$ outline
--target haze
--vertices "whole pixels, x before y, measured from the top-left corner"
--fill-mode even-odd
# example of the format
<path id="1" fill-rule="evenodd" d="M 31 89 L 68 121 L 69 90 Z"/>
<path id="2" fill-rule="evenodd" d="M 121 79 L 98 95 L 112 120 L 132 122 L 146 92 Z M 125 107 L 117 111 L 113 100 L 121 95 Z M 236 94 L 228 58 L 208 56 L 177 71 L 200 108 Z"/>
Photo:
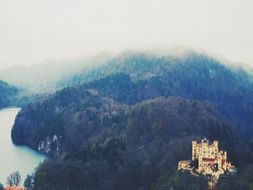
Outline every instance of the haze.
<path id="1" fill-rule="evenodd" d="M 8 67 L 12 65 L 28 65 L 38 63 L 50 58 L 67 59 L 92 55 L 101 52 L 115 52 L 122 51 L 126 49 L 164 49 L 175 46 L 180 46 L 202 50 L 222 55 L 232 61 L 238 61 L 253 65 L 253 40 L 252 36 L 253 32 L 253 1 L 249 0 L 177 0 L 173 1 L 169 0 L 108 0 L 104 1 L 94 0 L 74 0 L 70 1 L 58 0 L 8 0 L 0 2 L 0 69 Z"/>

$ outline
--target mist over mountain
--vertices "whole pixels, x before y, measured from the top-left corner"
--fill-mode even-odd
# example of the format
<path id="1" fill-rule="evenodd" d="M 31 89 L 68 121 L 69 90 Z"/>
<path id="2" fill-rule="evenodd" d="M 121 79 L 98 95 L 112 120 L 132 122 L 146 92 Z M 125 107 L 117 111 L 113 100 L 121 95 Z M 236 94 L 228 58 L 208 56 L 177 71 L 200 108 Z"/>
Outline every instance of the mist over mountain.
<path id="1" fill-rule="evenodd" d="M 36 64 L 32 65 L 14 66 L 0 71 L 0 79 L 1 79 L 22 89 L 27 92 L 28 95 L 34 94 L 47 93 L 52 93 L 61 88 L 56 84 L 65 78 L 77 75 L 79 73 L 83 72 L 83 70 L 97 66 L 103 63 L 109 58 L 109 54 L 102 53 L 98 55 L 93 57 L 89 57 L 70 60 L 63 60 L 49 59 L 41 63 Z"/>
<path id="2" fill-rule="evenodd" d="M 133 80 L 137 80 L 146 79 L 158 75 L 162 75 L 168 71 L 173 64 L 182 63 L 191 56 L 198 55 L 212 59 L 215 59 L 202 52 L 198 52 L 185 48 L 175 48 L 168 51 L 128 51 L 118 54 L 101 53 L 94 56 L 65 60 L 49 59 L 41 63 L 30 65 L 21 65 L 13 66 L 3 70 L 0 70 L 0 79 L 20 88 L 28 95 L 44 93 L 52 93 L 63 88 L 71 86 L 78 86 L 84 83 L 102 78 L 113 74 L 122 72 L 130 75 Z M 233 63 L 218 55 L 218 62 L 238 71 L 246 72 L 250 75 L 252 75 L 253 71 L 252 67 L 246 65 L 241 63 Z M 146 62 L 149 65 L 145 66 Z"/>
<path id="3" fill-rule="evenodd" d="M 59 81 L 58 85 L 61 87 L 76 86 L 108 76 L 118 73 L 123 73 L 127 74 L 135 81 L 139 80 L 143 80 L 154 77 L 159 76 L 163 76 L 170 72 L 174 69 L 179 65 L 191 64 L 194 62 L 202 62 L 202 64 L 206 62 L 211 62 L 226 66 L 226 68 L 238 74 L 244 75 L 247 79 L 252 80 L 252 67 L 247 66 L 244 64 L 230 62 L 224 58 L 220 56 L 214 57 L 210 56 L 203 52 L 199 52 L 187 49 L 181 48 L 175 49 L 167 52 L 151 51 L 144 52 L 127 51 L 116 55 L 107 60 L 104 64 L 84 70 L 80 73 L 73 76 L 67 77 Z"/>
<path id="4" fill-rule="evenodd" d="M 16 87 L 12 86 L 5 82 L 1 81 L 0 82 L 0 109 L 6 107 L 10 106 L 14 106 L 13 102 L 14 102 L 16 97 L 18 93 L 18 89 Z"/>

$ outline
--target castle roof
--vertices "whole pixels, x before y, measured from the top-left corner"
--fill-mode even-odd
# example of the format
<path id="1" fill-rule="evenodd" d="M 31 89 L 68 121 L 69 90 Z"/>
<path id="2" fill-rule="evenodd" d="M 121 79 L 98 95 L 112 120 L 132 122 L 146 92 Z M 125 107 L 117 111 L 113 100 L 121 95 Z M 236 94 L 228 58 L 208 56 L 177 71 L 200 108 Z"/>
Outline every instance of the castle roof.
<path id="1" fill-rule="evenodd" d="M 19 186 L 13 185 L 15 186 L 8 186 L 3 189 L 5 190 L 23 190 L 23 188 Z"/>
<path id="2" fill-rule="evenodd" d="M 203 158 L 202 160 L 205 162 L 213 162 L 217 159 L 213 158 Z"/>

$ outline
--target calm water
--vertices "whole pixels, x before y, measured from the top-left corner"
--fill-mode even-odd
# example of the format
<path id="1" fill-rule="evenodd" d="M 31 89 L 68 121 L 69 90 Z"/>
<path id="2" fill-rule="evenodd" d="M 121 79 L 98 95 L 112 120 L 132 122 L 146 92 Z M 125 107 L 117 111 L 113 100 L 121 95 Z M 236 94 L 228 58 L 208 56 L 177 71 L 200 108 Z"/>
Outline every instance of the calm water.
<path id="1" fill-rule="evenodd" d="M 39 163 L 45 159 L 45 157 L 41 155 L 27 147 L 21 146 L 16 146 L 12 143 L 11 136 L 11 129 L 14 123 L 15 119 L 16 116 L 20 109 L 18 108 L 7 108 L 9 109 L 4 109 L 0 110 L 0 182 L 4 185 L 6 181 L 6 177 L 11 173 L 15 171 L 19 171 L 21 175 L 22 179 L 22 184 L 27 174 L 31 174 L 34 170 L 34 168 L 38 166 Z"/>

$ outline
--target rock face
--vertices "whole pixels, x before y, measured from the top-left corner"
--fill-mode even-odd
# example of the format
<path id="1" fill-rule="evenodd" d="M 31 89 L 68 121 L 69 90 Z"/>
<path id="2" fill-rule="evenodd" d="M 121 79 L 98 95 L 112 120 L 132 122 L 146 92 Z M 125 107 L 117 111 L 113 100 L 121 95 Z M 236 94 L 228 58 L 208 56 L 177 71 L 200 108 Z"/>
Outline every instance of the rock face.
<path id="1" fill-rule="evenodd" d="M 59 140 L 56 134 L 51 138 L 50 137 L 46 137 L 46 140 L 43 140 L 39 142 L 37 150 L 42 153 L 49 155 L 50 153 L 54 152 L 54 155 L 57 156 L 59 155 L 60 145 Z"/>

